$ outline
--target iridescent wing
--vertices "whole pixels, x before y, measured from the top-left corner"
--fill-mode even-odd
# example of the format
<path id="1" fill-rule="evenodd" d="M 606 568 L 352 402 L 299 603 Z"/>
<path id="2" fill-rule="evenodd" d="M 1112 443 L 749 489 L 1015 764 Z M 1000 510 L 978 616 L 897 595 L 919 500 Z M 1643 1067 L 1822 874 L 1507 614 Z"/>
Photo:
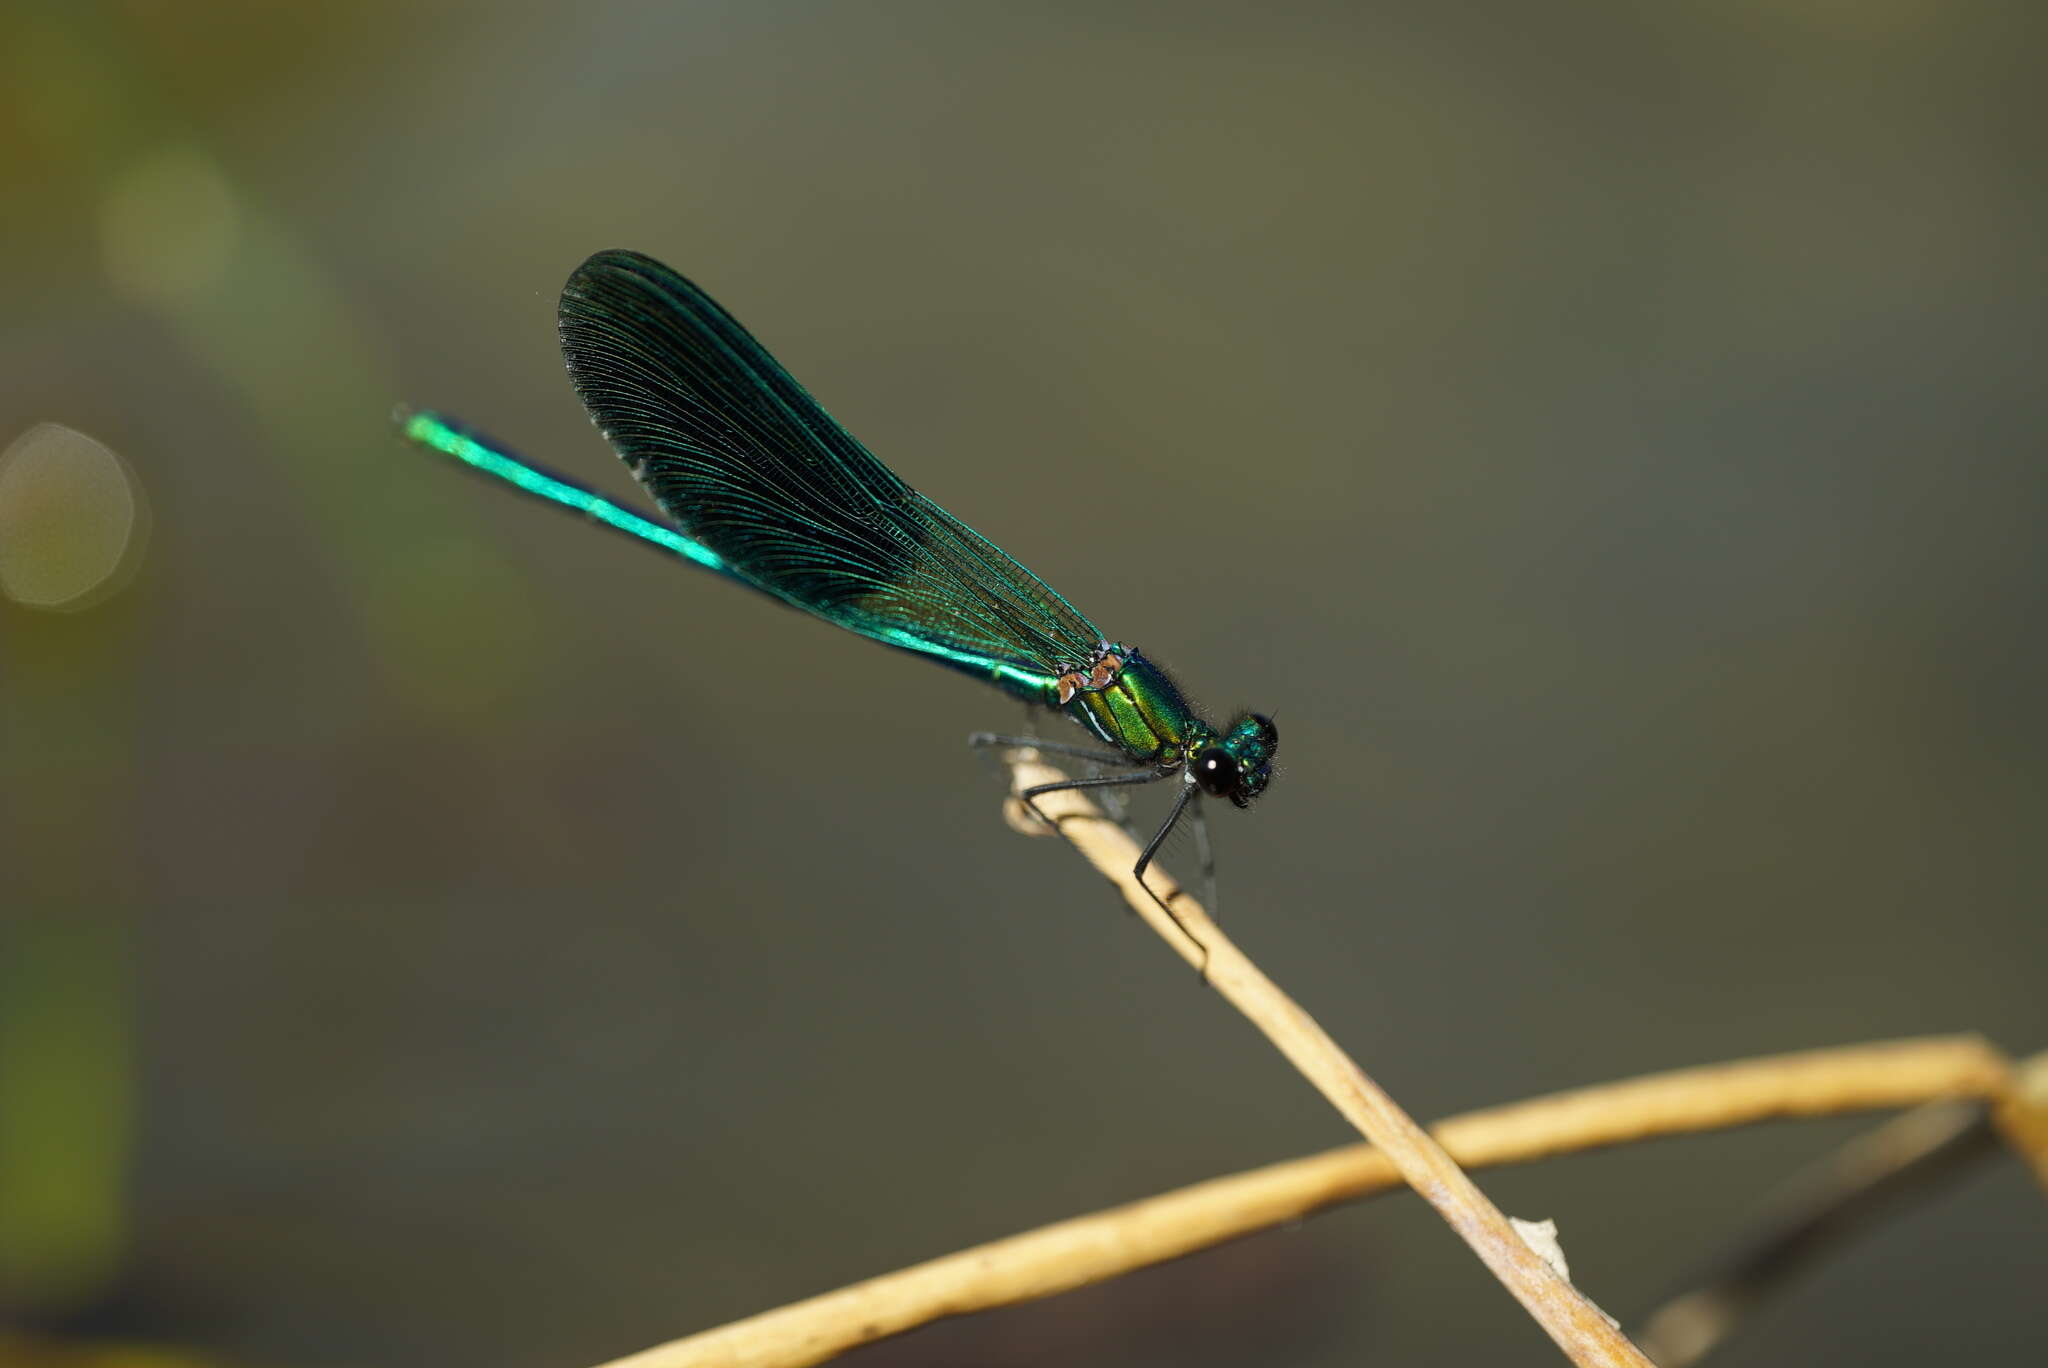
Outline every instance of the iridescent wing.
<path id="1" fill-rule="evenodd" d="M 607 250 L 588 259 L 571 277 L 559 302 L 559 336 L 574 386 L 609 442 L 677 525 L 722 557 L 734 573 L 774 596 L 870 638 L 926 654 L 1015 687 L 1087 665 L 1103 640 L 1099 632 L 1060 595 L 967 525 L 909 487 L 851 436 L 723 309 L 684 277 L 642 254 Z"/>

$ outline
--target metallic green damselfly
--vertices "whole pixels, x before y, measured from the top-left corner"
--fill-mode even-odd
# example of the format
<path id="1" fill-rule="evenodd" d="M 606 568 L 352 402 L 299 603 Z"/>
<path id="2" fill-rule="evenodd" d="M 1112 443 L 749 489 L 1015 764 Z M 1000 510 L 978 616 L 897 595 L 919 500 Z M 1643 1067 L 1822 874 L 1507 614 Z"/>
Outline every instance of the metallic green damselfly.
<path id="1" fill-rule="evenodd" d="M 1246 808 L 1269 784 L 1278 735 L 1270 718 L 1247 712 L 1220 730 L 1199 717 L 1167 675 L 1127 644 L 1111 640 L 1039 578 L 947 511 L 910 488 L 837 423 L 736 320 L 687 279 L 644 255 L 606 250 L 583 262 L 565 286 L 557 312 L 560 340 L 574 388 L 606 439 L 668 517 L 645 517 L 586 487 L 535 466 L 480 433 L 436 412 L 401 414 L 404 436 L 531 494 L 876 641 L 929 657 L 1075 720 L 1107 750 L 978 733 L 976 745 L 1023 745 L 1082 758 L 1109 771 L 1026 790 L 1025 802 L 1059 788 L 1103 789 L 1180 778 L 1172 810 L 1144 849 L 1134 871 L 1140 880 L 1182 815 L 1206 793 Z"/>

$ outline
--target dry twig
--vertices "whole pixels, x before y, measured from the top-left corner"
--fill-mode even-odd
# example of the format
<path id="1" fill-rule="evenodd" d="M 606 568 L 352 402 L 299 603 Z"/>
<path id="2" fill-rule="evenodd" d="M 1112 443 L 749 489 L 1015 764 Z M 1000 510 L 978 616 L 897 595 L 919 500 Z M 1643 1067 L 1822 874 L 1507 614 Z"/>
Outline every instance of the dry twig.
<path id="1" fill-rule="evenodd" d="M 1775 1202 L 1754 1233 L 1721 1260 L 1691 1290 L 1668 1301 L 1642 1321 L 1640 1342 L 1662 1368 L 1688 1368 L 1725 1340 L 1762 1302 L 1783 1290 L 1794 1277 L 1867 1226 L 1900 1200 L 1931 1190 L 1998 1149 L 1996 1135 L 1982 1104 L 1942 1101 L 1917 1108 L 1849 1142 L 1795 1180 Z"/>
<path id="2" fill-rule="evenodd" d="M 1434 1139 L 1369 1078 L 1299 1005 L 1286 995 L 1229 940 L 1193 898 L 1155 872 L 1156 898 L 1131 874 L 1140 850 L 1130 836 L 1077 791 L 1065 790 L 1042 795 L 1035 805 L 1099 871 L 1117 885 L 1128 903 L 1270 1041 L 1335 1108 L 1392 1162 L 1412 1188 L 1433 1206 L 1573 1362 L 1589 1368 L 1652 1368 L 1609 1318 L 1587 1300 L 1509 1225 L 1505 1217 Z M 1014 794 L 1065 778 L 1027 751 L 1010 756 Z"/>
<path id="3" fill-rule="evenodd" d="M 1775 1197 L 1751 1234 L 1701 1276 L 1692 1289 L 1671 1299 L 1644 1320 L 1640 1342 L 1662 1368 L 1687 1368 L 1724 1341 L 1757 1306 L 1781 1292 L 1800 1274 L 1907 1199 L 1927 1196 L 1998 1151 L 2001 1137 L 2031 1163 L 2045 1186 L 2048 1174 L 2039 1146 L 2048 1136 L 2048 1054 L 2040 1054 L 2008 1071 L 2003 1086 L 1982 1101 L 1931 1101 L 1847 1143 L 1800 1175 Z"/>
<path id="4" fill-rule="evenodd" d="M 1361 1130 L 1390 1134 L 1426 1197 L 1451 1208 L 1454 1228 L 1479 1232 L 1475 1245 L 1492 1266 L 1497 1255 L 1524 1284 L 1513 1290 L 1580 1363 L 1648 1364 L 1646 1359 L 1528 1249 L 1457 1167 L 1521 1162 L 1572 1151 L 1764 1120 L 1906 1106 L 1944 1098 L 1992 1099 L 2003 1131 L 2048 1180 L 2048 1101 L 2040 1086 L 2021 1088 L 2005 1058 L 1976 1036 L 1946 1037 L 1824 1050 L 1662 1074 L 1467 1114 L 1436 1126 L 1434 1142 L 1363 1077 L 1311 1020 L 1272 986 L 1179 889 L 1166 889 L 1178 917 L 1208 948 L 1209 980 L 1253 1019 Z M 1201 1184 L 972 1248 L 618 1359 L 603 1368 L 800 1368 L 940 1318 L 1045 1297 L 1303 1216 L 1325 1206 L 1403 1186 L 1402 1170 L 1374 1145 L 1356 1145 Z M 1136 850 L 1124 833 L 1078 795 L 1066 791 L 1039 802 L 1136 911 L 1194 965 L 1201 954 L 1129 874 Z M 1017 788 L 1059 777 L 1027 756 L 1013 759 Z M 1475 1215 L 1466 1191 L 1490 1214 Z"/>
<path id="5" fill-rule="evenodd" d="M 1354 1145 L 1194 1185 L 961 1251 L 635 1354 L 606 1368 L 804 1368 L 856 1347 L 939 1319 L 1050 1296 L 1306 1216 L 1329 1205 L 1399 1189 L 1403 1182 L 1391 1163 L 1371 1145 Z M 1526 1162 L 1584 1150 L 1783 1118 L 1811 1117 L 1908 1106 L 1943 1099 L 2002 1099 L 2012 1092 L 2012 1070 L 2003 1056 L 1977 1037 L 1963 1035 L 1844 1047 L 1662 1073 L 1469 1113 L 1438 1123 L 1432 1131 L 1457 1163 L 1470 1167 Z"/>

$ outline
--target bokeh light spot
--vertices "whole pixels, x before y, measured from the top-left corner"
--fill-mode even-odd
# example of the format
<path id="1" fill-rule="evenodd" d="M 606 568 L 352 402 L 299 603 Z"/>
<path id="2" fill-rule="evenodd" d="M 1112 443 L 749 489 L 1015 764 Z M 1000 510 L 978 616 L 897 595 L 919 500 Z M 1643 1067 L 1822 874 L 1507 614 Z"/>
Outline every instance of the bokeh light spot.
<path id="1" fill-rule="evenodd" d="M 71 611 L 99 602 L 124 584 L 139 561 L 148 521 L 142 493 L 130 470 L 113 451 L 90 437 L 60 424 L 41 422 L 0 451 L 0 595 L 31 608 Z"/>

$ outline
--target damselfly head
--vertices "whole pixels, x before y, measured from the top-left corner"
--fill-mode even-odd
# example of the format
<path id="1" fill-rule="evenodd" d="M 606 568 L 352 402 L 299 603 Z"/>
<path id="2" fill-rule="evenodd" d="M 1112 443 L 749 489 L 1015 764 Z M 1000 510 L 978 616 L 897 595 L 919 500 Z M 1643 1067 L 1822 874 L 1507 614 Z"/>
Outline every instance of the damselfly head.
<path id="1" fill-rule="evenodd" d="M 1248 807 L 1267 785 L 1271 775 L 1272 758 L 1277 749 L 1277 729 L 1269 718 L 1258 714 L 1246 714 L 1237 719 L 1218 743 L 1199 749 L 1188 763 L 1195 783 L 1212 796 L 1225 797 L 1240 808 Z"/>

